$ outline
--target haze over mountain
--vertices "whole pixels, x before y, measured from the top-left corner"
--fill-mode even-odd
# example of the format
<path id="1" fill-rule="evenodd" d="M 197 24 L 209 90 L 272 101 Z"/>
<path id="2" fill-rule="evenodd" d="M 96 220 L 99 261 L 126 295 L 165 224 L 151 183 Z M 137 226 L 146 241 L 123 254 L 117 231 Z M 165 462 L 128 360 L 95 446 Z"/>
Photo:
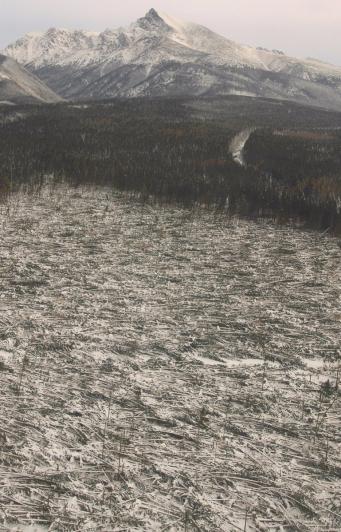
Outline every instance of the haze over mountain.
<path id="1" fill-rule="evenodd" d="M 52 90 L 68 99 L 98 99 L 119 96 L 128 97 L 141 96 L 210 95 L 235 94 L 294 100 L 298 102 L 341 110 L 341 68 L 312 59 L 304 61 L 289 57 L 279 51 L 254 48 L 233 42 L 199 25 L 175 19 L 151 9 L 147 14 L 126 28 L 108 29 L 100 33 L 52 28 L 43 33 L 30 33 L 7 47 L 5 53 L 26 67 L 48 85 Z"/>
<path id="2" fill-rule="evenodd" d="M 15 104 L 38 103 L 56 103 L 62 99 L 58 96 L 33 74 L 29 72 L 22 66 L 12 59 L 0 54 L 0 104 Z"/>

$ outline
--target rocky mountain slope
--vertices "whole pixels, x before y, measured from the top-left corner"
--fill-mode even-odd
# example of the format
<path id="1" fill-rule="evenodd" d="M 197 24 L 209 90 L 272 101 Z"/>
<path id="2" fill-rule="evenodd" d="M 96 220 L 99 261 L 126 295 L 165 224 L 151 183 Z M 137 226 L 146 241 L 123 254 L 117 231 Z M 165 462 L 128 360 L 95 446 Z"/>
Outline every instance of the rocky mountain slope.
<path id="1" fill-rule="evenodd" d="M 39 102 L 44 103 L 52 103 L 60 101 L 62 99 L 56 94 L 34 75 L 12 59 L 0 54 L 0 104 L 14 104 L 35 103 Z"/>
<path id="2" fill-rule="evenodd" d="M 311 59 L 303 61 L 289 57 L 277 50 L 270 51 L 238 44 L 219 35 L 202 26 L 188 22 L 180 21 L 152 10 L 125 29 L 107 30 L 101 33 L 51 28 L 44 33 L 30 33 L 6 48 L 5 53 L 18 61 L 34 73 L 50 87 L 65 98 L 84 99 L 108 98 L 118 96 L 203 95 L 239 94 L 284 99 L 341 110 L 341 67 L 337 67 Z"/>

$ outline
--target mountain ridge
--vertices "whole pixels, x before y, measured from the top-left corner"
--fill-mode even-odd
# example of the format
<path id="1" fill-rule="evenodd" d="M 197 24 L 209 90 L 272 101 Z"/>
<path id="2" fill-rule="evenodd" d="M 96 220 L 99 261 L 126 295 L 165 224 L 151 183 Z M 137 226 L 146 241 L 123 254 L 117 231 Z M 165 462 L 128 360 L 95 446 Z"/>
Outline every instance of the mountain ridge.
<path id="1" fill-rule="evenodd" d="M 99 32 L 51 28 L 42 33 L 29 33 L 6 48 L 5 53 L 29 69 L 61 96 L 72 99 L 107 98 L 118 96 L 197 95 L 240 94 L 293 100 L 302 103 L 341 109 L 341 68 L 315 59 L 299 60 L 286 55 L 278 50 L 270 51 L 260 47 L 256 48 L 237 43 L 215 33 L 206 27 L 174 18 L 152 8 L 145 15 L 125 28 L 109 29 Z"/>

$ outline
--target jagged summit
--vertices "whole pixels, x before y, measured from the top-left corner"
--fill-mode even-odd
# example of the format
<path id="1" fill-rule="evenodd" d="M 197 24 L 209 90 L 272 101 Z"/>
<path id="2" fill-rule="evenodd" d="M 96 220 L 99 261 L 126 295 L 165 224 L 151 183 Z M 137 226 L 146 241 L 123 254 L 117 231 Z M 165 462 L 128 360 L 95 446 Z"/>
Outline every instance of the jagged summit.
<path id="1" fill-rule="evenodd" d="M 145 18 L 155 19 L 156 20 L 162 18 L 157 11 L 153 8 L 152 8 L 146 13 Z"/>
<path id="2" fill-rule="evenodd" d="M 154 8 L 151 8 L 145 15 L 145 16 L 137 20 L 136 24 L 146 30 L 151 30 L 166 29 L 167 25 L 165 21 L 164 20 Z"/>
<path id="3" fill-rule="evenodd" d="M 70 98 L 105 98 L 117 96 L 229 94 L 238 94 L 287 99 L 334 108 L 341 108 L 341 68 L 312 60 L 303 61 L 290 57 L 279 51 L 255 48 L 234 42 L 200 25 L 183 21 L 151 8 L 146 14 L 125 28 L 107 29 L 101 32 L 52 28 L 43 33 L 28 34 L 6 48 L 5 53 L 13 58 L 37 75 L 62 96 Z"/>

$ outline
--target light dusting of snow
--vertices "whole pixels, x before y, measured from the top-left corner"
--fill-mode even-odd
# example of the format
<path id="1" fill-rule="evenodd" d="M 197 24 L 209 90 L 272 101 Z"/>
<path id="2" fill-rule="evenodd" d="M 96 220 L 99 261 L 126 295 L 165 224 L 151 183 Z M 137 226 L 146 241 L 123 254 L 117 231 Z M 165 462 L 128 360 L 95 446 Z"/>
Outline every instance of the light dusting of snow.
<path id="1" fill-rule="evenodd" d="M 0 530 L 30 531 L 41 522 L 51 531 L 170 531 L 191 530 L 220 531 L 340 530 L 340 404 L 335 388 L 340 340 L 341 252 L 336 239 L 287 227 L 238 220 L 210 212 L 142 204 L 107 189 L 72 189 L 62 186 L 31 196 L 19 194 L 0 207 L 0 266 L 2 282 L 0 304 L 0 376 L 1 382 L 0 423 L 1 429 Z"/>

